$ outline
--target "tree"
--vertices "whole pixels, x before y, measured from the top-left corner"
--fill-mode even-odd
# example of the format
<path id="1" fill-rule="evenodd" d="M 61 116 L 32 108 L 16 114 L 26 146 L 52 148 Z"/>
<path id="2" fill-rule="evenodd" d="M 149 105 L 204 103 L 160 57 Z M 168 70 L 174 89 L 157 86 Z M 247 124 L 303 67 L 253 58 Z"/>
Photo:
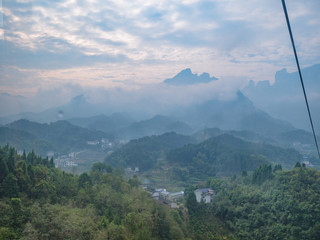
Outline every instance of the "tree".
<path id="1" fill-rule="evenodd" d="M 9 172 L 14 172 L 15 168 L 15 155 L 16 153 L 14 148 L 10 147 L 9 150 L 9 156 L 7 158 L 7 164 Z"/>
<path id="2" fill-rule="evenodd" d="M 272 169 L 271 165 L 267 165 L 265 164 L 259 167 L 259 168 L 255 170 L 252 176 L 252 183 L 260 185 L 267 180 L 269 180 L 273 178 Z"/>
<path id="3" fill-rule="evenodd" d="M 5 160 L 3 156 L 0 156 L 0 185 L 1 183 L 4 179 L 5 179 L 9 172 L 6 161 Z"/>
<path id="4" fill-rule="evenodd" d="M 282 165 L 280 164 L 278 164 L 274 166 L 273 172 L 280 171 L 282 171 Z"/>
<path id="5" fill-rule="evenodd" d="M 91 186 L 92 185 L 92 181 L 90 176 L 86 173 L 82 173 L 79 177 L 78 182 L 78 187 L 81 188 L 86 188 Z"/>
<path id="6" fill-rule="evenodd" d="M 18 198 L 12 198 L 10 204 L 11 202 L 11 210 L 12 208 L 11 215 L 12 213 L 11 220 L 11 226 L 12 228 L 21 230 L 22 227 L 25 221 L 25 215 L 24 213 L 22 204 L 20 199 Z"/>
<path id="7" fill-rule="evenodd" d="M 300 162 L 297 162 L 294 167 L 295 168 L 301 168 L 301 166 Z"/>
<path id="8" fill-rule="evenodd" d="M 243 170 L 242 173 L 242 177 L 247 177 L 248 176 L 247 171 Z"/>
<path id="9" fill-rule="evenodd" d="M 4 227 L 0 227 L 0 239 L 3 240 L 12 240 L 17 239 L 17 235 L 8 228 Z"/>
<path id="10" fill-rule="evenodd" d="M 140 184 L 140 182 L 137 176 L 135 174 L 132 179 L 131 177 L 128 182 L 129 183 L 131 187 L 138 187 Z"/>
<path id="11" fill-rule="evenodd" d="M 0 192 L 2 196 L 9 197 L 9 198 L 16 197 L 18 196 L 19 190 L 17 180 L 13 173 L 10 172 L 6 177 L 2 183 Z"/>
<path id="12" fill-rule="evenodd" d="M 98 163 L 94 163 L 91 168 L 92 173 L 93 172 L 97 171 L 103 173 L 112 171 L 111 172 L 113 171 L 111 170 L 110 169 L 110 165 L 109 167 L 105 164 L 101 162 L 96 162 Z"/>

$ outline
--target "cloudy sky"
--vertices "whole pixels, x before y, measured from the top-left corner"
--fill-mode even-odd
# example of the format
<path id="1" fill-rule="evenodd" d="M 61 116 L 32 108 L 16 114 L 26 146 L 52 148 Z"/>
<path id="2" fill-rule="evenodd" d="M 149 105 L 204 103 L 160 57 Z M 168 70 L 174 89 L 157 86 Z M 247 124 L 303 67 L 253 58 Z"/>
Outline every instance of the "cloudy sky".
<path id="1" fill-rule="evenodd" d="M 281 0 L 117 0 L 0 0 L 1 6 L 0 27 L 1 70 L 0 81 L 0 93 L 7 93 L 13 95 L 46 97 L 52 94 L 70 96 L 81 93 L 85 89 L 108 89 L 112 88 L 137 89 L 147 84 L 159 83 L 186 68 L 191 68 L 194 73 L 206 72 L 221 79 L 226 79 L 228 85 L 240 85 L 251 79 L 255 81 L 268 80 L 273 81 L 275 72 L 285 67 L 290 72 L 296 69 L 282 8 Z M 320 62 L 320 0 L 287 0 L 287 6 L 302 67 L 309 66 Z"/>

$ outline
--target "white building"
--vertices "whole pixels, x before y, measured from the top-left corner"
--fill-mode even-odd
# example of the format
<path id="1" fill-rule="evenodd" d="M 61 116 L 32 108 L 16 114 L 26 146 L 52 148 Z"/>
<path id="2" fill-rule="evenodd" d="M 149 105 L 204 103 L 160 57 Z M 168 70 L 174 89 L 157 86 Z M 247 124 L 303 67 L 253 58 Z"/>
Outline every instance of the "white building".
<path id="1" fill-rule="evenodd" d="M 98 145 L 99 143 L 99 141 L 97 140 L 93 141 L 87 141 L 87 144 L 90 145 Z"/>
<path id="2" fill-rule="evenodd" d="M 194 191 L 196 198 L 197 202 L 201 203 L 199 202 L 203 201 L 204 203 L 208 203 L 212 202 L 213 198 L 214 197 L 216 193 L 215 194 L 215 190 L 209 188 L 205 188 L 203 189 L 198 189 Z"/>
<path id="3" fill-rule="evenodd" d="M 180 199 L 184 197 L 184 191 L 179 191 L 181 192 L 170 193 L 169 197 L 170 199 L 170 200 L 174 201 Z"/>

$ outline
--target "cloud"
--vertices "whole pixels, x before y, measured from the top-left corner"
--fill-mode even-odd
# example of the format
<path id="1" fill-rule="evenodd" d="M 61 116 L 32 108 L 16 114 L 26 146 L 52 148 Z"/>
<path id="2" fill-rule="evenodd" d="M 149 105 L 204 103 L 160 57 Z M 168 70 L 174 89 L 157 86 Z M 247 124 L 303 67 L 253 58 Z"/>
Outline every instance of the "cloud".
<path id="1" fill-rule="evenodd" d="M 103 1 L 95 0 L 79 1 L 67 0 L 51 1 L 3 0 L 3 32 L 4 40 L 0 40 L 1 47 L 4 51 L 0 58 L 6 74 L 1 81 L 9 93 L 35 92 L 40 87 L 50 88 L 65 82 L 86 87 L 100 87 L 105 88 L 122 87 L 126 89 L 135 89 L 144 84 L 158 83 L 188 67 L 197 73 L 205 72 L 221 77 L 230 76 L 234 78 L 241 76 L 257 81 L 266 79 L 273 80 L 275 71 L 285 67 L 294 71 L 295 64 L 280 2 L 276 0 L 250 0 L 246 1 L 230 0 L 168 0 L 160 1 L 156 0 L 144 1 L 115 0 Z M 314 0 L 305 2 L 294 0 L 286 4 L 291 18 L 299 55 L 303 66 L 311 65 L 320 61 L 320 17 L 318 13 L 320 9 L 320 1 Z M 16 87 L 9 82 L 20 82 Z M 111 80 L 103 76 L 115 76 Z"/>

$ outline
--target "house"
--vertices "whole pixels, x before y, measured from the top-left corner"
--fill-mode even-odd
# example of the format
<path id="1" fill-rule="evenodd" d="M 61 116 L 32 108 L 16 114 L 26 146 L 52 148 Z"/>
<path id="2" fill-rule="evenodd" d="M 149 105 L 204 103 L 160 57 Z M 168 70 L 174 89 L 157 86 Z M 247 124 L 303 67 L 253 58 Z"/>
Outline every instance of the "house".
<path id="1" fill-rule="evenodd" d="M 138 173 L 139 171 L 139 167 L 135 167 L 134 169 L 130 167 L 127 167 L 125 170 L 126 173 Z"/>
<path id="2" fill-rule="evenodd" d="M 204 188 L 202 189 L 198 189 L 194 191 L 196 198 L 197 202 L 201 203 L 199 202 L 203 201 L 204 203 L 208 203 L 212 202 L 213 198 L 214 197 L 216 193 L 215 194 L 215 190 L 208 188 Z"/>
<path id="3" fill-rule="evenodd" d="M 98 145 L 99 143 L 99 141 L 97 140 L 93 141 L 87 141 L 87 144 L 90 145 Z"/>
<path id="4" fill-rule="evenodd" d="M 170 200 L 175 201 L 184 197 L 184 191 L 179 191 L 181 192 L 170 193 L 169 198 Z"/>
<path id="5" fill-rule="evenodd" d="M 167 199 L 169 197 L 170 193 L 170 191 L 169 193 L 166 189 L 162 189 L 163 188 L 159 189 L 156 189 L 152 194 L 152 198 L 155 199 L 159 200 L 160 199 Z"/>
<path id="6" fill-rule="evenodd" d="M 153 193 L 152 194 L 152 198 L 158 200 L 160 199 L 160 193 L 159 192 L 155 192 Z"/>
<path id="7" fill-rule="evenodd" d="M 179 205 L 178 204 L 174 202 L 170 202 L 169 205 L 171 209 L 179 209 Z"/>

